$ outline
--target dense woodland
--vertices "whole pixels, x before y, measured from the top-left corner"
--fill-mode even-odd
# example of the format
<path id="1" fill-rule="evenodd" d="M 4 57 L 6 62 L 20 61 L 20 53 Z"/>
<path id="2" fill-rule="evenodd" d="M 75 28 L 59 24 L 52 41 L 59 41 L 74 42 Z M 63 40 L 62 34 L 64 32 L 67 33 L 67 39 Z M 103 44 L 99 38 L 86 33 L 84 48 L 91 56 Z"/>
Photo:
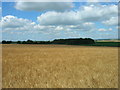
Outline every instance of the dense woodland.
<path id="1" fill-rule="evenodd" d="M 56 39 L 52 41 L 34 41 L 30 40 L 24 41 L 15 41 L 17 42 L 13 41 L 7 41 L 3 40 L 2 43 L 3 44 L 61 44 L 74 45 L 87 44 L 94 44 L 95 42 L 93 39 L 89 38 L 83 38 L 85 39 L 81 38 L 71 38 L 69 39 Z"/>

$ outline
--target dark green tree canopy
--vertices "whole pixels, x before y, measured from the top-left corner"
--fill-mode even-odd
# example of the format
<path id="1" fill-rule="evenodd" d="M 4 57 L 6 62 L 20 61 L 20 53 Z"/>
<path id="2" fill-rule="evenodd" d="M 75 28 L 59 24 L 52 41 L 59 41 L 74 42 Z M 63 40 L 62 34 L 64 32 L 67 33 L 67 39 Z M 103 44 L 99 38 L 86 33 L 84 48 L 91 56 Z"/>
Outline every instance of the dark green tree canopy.
<path id="1" fill-rule="evenodd" d="M 69 39 L 56 39 L 52 41 L 33 41 L 29 39 L 26 41 L 18 41 L 15 43 L 20 44 L 61 44 L 74 45 L 88 44 L 94 44 L 95 42 L 93 39 L 89 38 L 83 38 L 85 39 L 81 38 L 71 38 Z M 3 40 L 2 43 L 3 44 L 10 44 L 14 42 L 10 41 L 7 41 Z"/>

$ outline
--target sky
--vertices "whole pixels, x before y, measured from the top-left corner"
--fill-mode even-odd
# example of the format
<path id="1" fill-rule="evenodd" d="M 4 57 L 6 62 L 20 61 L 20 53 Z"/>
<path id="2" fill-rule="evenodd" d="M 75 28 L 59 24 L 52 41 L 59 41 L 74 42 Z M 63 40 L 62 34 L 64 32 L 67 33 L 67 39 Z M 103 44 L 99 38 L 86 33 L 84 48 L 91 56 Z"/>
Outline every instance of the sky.
<path id="1" fill-rule="evenodd" d="M 118 3 L 116 2 L 106 2 L 102 3 L 98 2 L 26 2 L 22 1 L 24 2 L 2 2 L 2 17 L 0 21 L 0 23 L 2 26 L 2 40 L 11 40 L 15 41 L 20 40 L 29 40 L 27 39 L 36 40 L 43 40 L 41 41 L 52 40 L 62 38 L 83 38 L 102 39 L 117 39 L 118 37 Z"/>

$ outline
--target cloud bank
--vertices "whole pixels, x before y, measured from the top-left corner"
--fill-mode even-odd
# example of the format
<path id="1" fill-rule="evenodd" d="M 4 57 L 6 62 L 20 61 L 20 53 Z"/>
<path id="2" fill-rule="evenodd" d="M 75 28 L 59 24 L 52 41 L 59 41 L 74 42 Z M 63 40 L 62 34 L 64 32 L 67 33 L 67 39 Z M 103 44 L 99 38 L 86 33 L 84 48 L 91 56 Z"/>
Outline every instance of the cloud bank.
<path id="1" fill-rule="evenodd" d="M 74 3 L 70 2 L 62 2 L 64 3 L 56 2 L 18 2 L 15 4 L 15 8 L 18 10 L 27 11 L 37 11 L 43 13 L 36 17 L 36 22 L 26 19 L 22 18 L 18 18 L 17 16 L 9 15 L 2 17 L 2 19 L 0 23 L 2 24 L 3 32 L 8 32 L 12 33 L 21 32 L 22 34 L 27 33 L 35 34 L 33 33 L 39 33 L 43 35 L 48 35 L 45 37 L 54 37 L 52 38 L 61 37 L 70 37 L 68 36 L 75 37 L 97 37 L 99 38 L 100 33 L 103 35 L 101 32 L 105 32 L 110 33 L 108 32 L 113 32 L 113 27 L 117 27 L 118 23 L 118 5 L 112 4 L 106 5 L 90 3 L 81 6 L 76 9 L 73 9 L 74 5 Z M 101 25 L 101 27 L 97 27 L 100 25 Z M 107 38 L 109 36 L 108 34 Z"/>
<path id="2" fill-rule="evenodd" d="M 35 24 L 35 23 L 27 19 L 19 18 L 15 16 L 9 15 L 8 15 L 4 17 L 3 16 L 1 22 L 3 31 L 6 30 L 31 30 L 31 29 Z"/>
<path id="3" fill-rule="evenodd" d="M 49 10 L 61 12 L 68 10 L 69 10 L 74 7 L 74 6 L 72 2 L 17 2 L 15 6 L 16 9 L 24 11 L 48 11 Z"/>
<path id="4" fill-rule="evenodd" d="M 117 7 L 118 9 L 117 5 L 86 5 L 88 6 L 84 6 L 79 9 L 80 10 L 75 11 L 63 12 L 59 12 L 51 11 L 44 13 L 41 15 L 37 17 L 37 18 L 40 23 L 40 24 L 45 25 L 72 25 L 81 24 L 83 22 L 103 22 L 103 24 L 108 25 L 106 24 L 112 25 L 116 25 L 117 23 L 117 15 L 118 11 Z"/>

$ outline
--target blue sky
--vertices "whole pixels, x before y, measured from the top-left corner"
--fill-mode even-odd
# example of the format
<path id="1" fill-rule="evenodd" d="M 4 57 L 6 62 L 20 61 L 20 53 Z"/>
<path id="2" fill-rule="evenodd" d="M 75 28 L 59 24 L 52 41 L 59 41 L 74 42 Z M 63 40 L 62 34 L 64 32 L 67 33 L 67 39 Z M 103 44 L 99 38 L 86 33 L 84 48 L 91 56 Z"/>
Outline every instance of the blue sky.
<path id="1" fill-rule="evenodd" d="M 2 21 L 1 19 L 2 27 L 2 39 L 5 40 L 15 40 L 13 41 L 20 40 L 29 40 L 27 39 L 36 40 L 51 40 L 59 38 L 84 38 L 103 39 L 114 39 L 118 38 L 118 27 L 117 23 L 118 17 L 118 13 L 117 9 L 118 7 L 117 3 L 112 3 L 108 2 L 104 3 L 98 3 L 78 2 L 64 2 L 60 3 L 60 2 L 55 3 L 49 2 L 51 3 L 31 2 L 32 3 L 26 2 L 3 2 L 2 5 Z"/>
<path id="2" fill-rule="evenodd" d="M 15 3 L 13 2 L 3 2 L 2 5 L 2 11 L 3 9 L 2 14 L 3 17 L 9 15 L 17 16 L 19 18 L 24 18 L 34 21 L 36 21 L 36 17 L 40 15 L 42 12 L 32 11 L 23 11 L 17 10 L 15 7 L 14 9 Z"/>

